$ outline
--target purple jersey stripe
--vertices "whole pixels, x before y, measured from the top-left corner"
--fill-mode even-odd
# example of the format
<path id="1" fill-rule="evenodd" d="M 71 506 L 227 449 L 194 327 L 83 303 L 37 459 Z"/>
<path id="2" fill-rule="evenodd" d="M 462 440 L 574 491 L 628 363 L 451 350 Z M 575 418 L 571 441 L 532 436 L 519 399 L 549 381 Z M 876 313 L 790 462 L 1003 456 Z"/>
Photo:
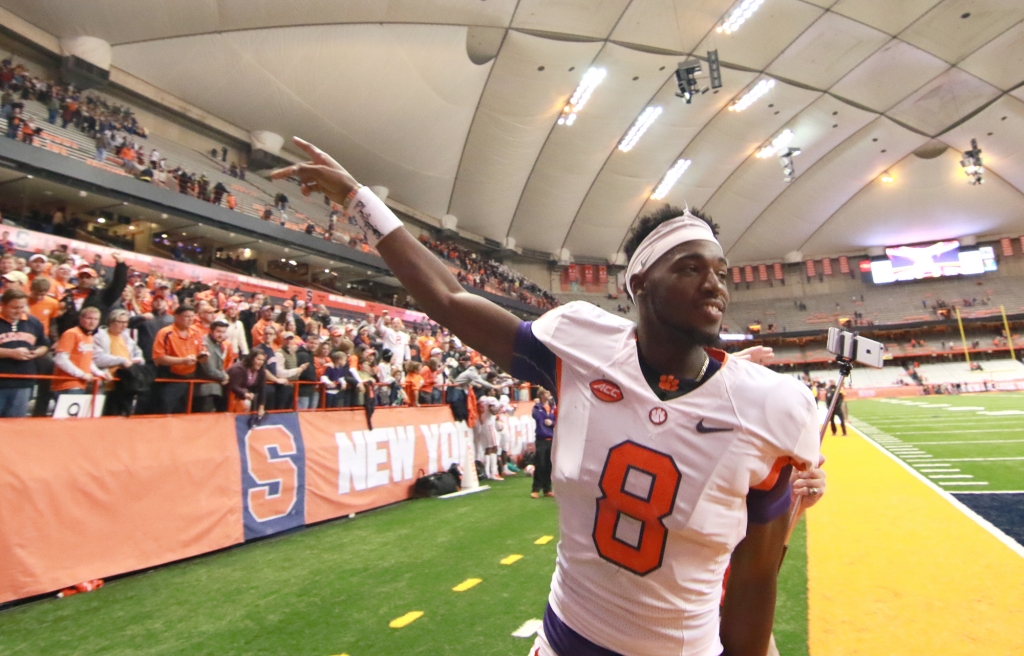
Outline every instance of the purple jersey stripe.
<path id="1" fill-rule="evenodd" d="M 554 651 L 560 656 L 620 656 L 615 652 L 602 647 L 588 640 L 566 625 L 553 610 L 548 604 L 543 619 L 544 636 Z"/>
<path id="2" fill-rule="evenodd" d="M 519 326 L 515 340 L 512 364 L 510 374 L 516 378 L 534 384 L 542 386 L 556 396 L 557 392 L 556 355 L 535 336 L 532 330 L 533 322 L 524 321 Z"/>
<path id="3" fill-rule="evenodd" d="M 787 465 L 780 470 L 778 478 L 774 486 L 769 490 L 749 490 L 746 501 L 747 505 L 748 523 L 761 525 L 769 523 L 789 511 L 791 498 L 790 485 L 790 478 L 792 470 L 792 465 Z"/>

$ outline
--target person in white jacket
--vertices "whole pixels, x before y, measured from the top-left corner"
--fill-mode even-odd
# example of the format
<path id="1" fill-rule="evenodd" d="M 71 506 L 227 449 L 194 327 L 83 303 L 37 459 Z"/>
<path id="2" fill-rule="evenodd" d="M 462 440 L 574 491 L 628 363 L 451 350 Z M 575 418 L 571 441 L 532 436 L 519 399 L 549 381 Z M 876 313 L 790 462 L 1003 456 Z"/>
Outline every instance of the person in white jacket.
<path id="1" fill-rule="evenodd" d="M 143 353 L 127 329 L 131 313 L 124 309 L 111 310 L 108 320 L 108 326 L 99 328 L 93 337 L 93 365 L 116 376 L 117 370 L 130 367 L 135 364 L 142 364 L 144 360 Z M 104 414 L 109 416 L 126 415 L 131 414 L 133 396 L 121 393 L 114 384 L 108 383 L 107 392 L 108 398 L 104 407 Z"/>
<path id="2" fill-rule="evenodd" d="M 250 351 L 246 335 L 246 330 L 244 325 L 239 318 L 239 308 L 237 304 L 233 302 L 226 302 L 223 313 L 224 321 L 228 324 L 227 335 L 225 341 L 230 344 L 236 354 L 240 357 L 246 355 Z"/>

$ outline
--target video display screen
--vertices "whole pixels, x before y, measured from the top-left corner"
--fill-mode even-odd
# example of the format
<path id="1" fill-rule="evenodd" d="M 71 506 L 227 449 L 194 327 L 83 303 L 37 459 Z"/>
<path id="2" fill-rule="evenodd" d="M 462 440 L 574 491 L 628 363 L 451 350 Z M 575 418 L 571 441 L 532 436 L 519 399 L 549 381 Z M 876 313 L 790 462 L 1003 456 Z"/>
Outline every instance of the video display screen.
<path id="1" fill-rule="evenodd" d="M 994 251 L 992 247 L 972 248 L 961 252 L 959 240 L 947 240 L 928 245 L 886 247 L 886 260 L 871 261 L 870 265 L 873 282 L 879 284 L 964 275 L 972 275 L 998 270 Z"/>

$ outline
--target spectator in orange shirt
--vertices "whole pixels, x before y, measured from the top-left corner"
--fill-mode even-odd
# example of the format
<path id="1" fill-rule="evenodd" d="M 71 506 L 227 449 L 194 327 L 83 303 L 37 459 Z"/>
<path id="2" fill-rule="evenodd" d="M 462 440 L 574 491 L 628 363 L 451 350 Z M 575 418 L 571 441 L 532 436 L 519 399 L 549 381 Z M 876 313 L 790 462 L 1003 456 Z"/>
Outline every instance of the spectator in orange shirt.
<path id="1" fill-rule="evenodd" d="M 272 325 L 279 328 L 273 321 L 273 305 L 263 305 L 260 309 L 260 318 L 256 321 L 251 330 L 252 344 L 254 346 L 265 343 L 263 338 L 266 327 Z M 283 331 L 277 330 L 278 334 Z"/>
<path id="2" fill-rule="evenodd" d="M 156 335 L 152 351 L 153 361 L 160 369 L 159 377 L 165 377 L 185 381 L 194 379 L 198 361 L 208 356 L 204 349 L 202 336 L 192 329 L 195 318 L 195 312 L 190 306 L 182 305 L 175 310 L 173 323 L 161 329 Z M 157 395 L 159 412 L 169 414 L 185 412 L 189 391 L 189 384 L 185 382 L 170 382 L 164 384 Z"/>
<path id="3" fill-rule="evenodd" d="M 37 253 L 29 257 L 28 262 L 30 270 L 28 276 L 30 283 L 39 278 L 51 279 L 48 273 L 49 267 L 49 261 L 45 255 Z"/>
<path id="4" fill-rule="evenodd" d="M 437 385 L 437 372 L 440 367 L 440 361 L 436 355 L 432 355 L 421 368 L 419 372 L 423 382 L 419 392 L 419 401 L 420 405 L 433 404 L 440 404 L 442 397 L 441 390 Z M 432 349 L 436 352 L 440 349 Z"/>
<path id="5" fill-rule="evenodd" d="M 71 278 L 73 273 L 73 269 L 71 265 L 67 263 L 61 263 L 52 270 L 54 284 L 49 291 L 50 295 L 60 300 L 68 290 L 72 288 Z"/>
<path id="6" fill-rule="evenodd" d="M 53 337 L 52 322 L 59 314 L 62 306 L 58 300 L 49 294 L 51 286 L 51 278 L 43 276 L 38 276 L 30 283 L 29 313 L 41 322 L 48 336 Z"/>
<path id="7" fill-rule="evenodd" d="M 420 368 L 420 363 L 409 361 L 404 364 L 405 376 L 403 382 L 403 387 L 406 397 L 409 406 L 420 406 L 420 391 L 425 381 L 419 372 Z"/>
<path id="8" fill-rule="evenodd" d="M 419 348 L 421 358 L 425 363 L 431 356 L 431 352 L 437 345 L 437 340 L 429 331 L 429 327 L 424 327 L 420 329 L 422 333 L 415 339 Z"/>
<path id="9" fill-rule="evenodd" d="M 55 366 L 61 373 L 71 377 L 70 379 L 55 380 L 51 388 L 55 393 L 84 394 L 92 392 L 90 385 L 94 379 L 111 380 L 111 375 L 93 364 L 93 336 L 99 325 L 101 314 L 99 308 L 91 306 L 83 309 L 79 314 L 79 325 L 64 331 L 55 349 L 54 360 Z"/>

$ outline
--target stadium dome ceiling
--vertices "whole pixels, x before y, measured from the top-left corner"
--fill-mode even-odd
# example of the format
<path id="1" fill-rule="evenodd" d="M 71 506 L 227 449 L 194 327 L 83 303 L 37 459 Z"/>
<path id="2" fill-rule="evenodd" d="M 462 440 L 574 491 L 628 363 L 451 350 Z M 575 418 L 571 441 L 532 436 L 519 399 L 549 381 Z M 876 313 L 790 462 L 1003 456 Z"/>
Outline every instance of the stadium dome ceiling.
<path id="1" fill-rule="evenodd" d="M 181 0 L 171 2 L 32 0 L 0 0 L 0 6 L 56 36 L 94 35 L 113 44 L 113 65 L 241 127 L 304 136 L 333 153 L 364 183 L 388 186 L 394 199 L 431 215 L 455 214 L 460 227 L 500 241 L 512 236 L 518 246 L 548 253 L 565 247 L 576 257 L 609 258 L 639 214 L 664 202 L 703 208 L 721 224 L 723 243 L 733 263 L 774 261 L 797 249 L 807 257 L 863 252 L 867 247 L 967 235 L 1020 235 L 1024 227 L 1024 4 L 1014 0 L 768 0 L 731 36 L 714 30 L 740 2 L 731 0 Z M 725 86 L 686 103 L 675 96 L 674 69 L 683 58 L 718 49 Z M 572 126 L 556 125 L 562 108 L 590 67 L 605 68 L 608 73 Z M 777 157 L 757 159 L 755 152 L 787 128 L 794 133 L 796 180 L 785 183 Z M 985 185 L 971 187 L 958 162 L 973 138 L 978 139 L 986 166 Z M 636 119 L 650 105 L 664 110 L 631 152 L 616 149 Z M 693 161 L 663 202 L 648 199 L 664 175 L 680 157 Z M 741 113 L 727 107 L 766 77 L 777 81 L 772 90 Z"/>

